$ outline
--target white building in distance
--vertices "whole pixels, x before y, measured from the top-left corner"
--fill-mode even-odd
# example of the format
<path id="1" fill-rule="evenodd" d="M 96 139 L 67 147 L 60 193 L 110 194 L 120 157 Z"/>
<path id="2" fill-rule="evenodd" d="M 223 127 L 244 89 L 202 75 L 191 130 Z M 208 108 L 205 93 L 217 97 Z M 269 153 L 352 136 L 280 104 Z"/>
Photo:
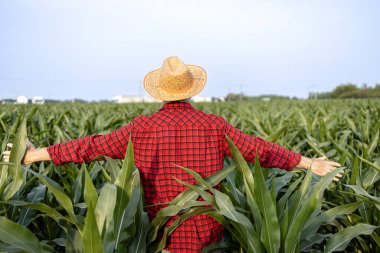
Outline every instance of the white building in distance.
<path id="1" fill-rule="evenodd" d="M 45 99 L 42 97 L 40 96 L 36 96 L 32 98 L 32 104 L 43 104 L 45 103 Z"/>
<path id="2" fill-rule="evenodd" d="M 194 96 L 193 98 L 192 96 L 192 101 L 195 102 L 212 102 L 212 97 L 208 97 Z"/>
<path id="3" fill-rule="evenodd" d="M 16 100 L 16 104 L 28 104 L 28 98 L 25 96 L 18 96 Z"/>
<path id="4" fill-rule="evenodd" d="M 119 95 L 112 98 L 112 100 L 116 103 L 140 103 L 144 102 L 146 103 L 159 102 L 161 101 L 154 98 L 150 97 L 134 96 L 131 96 Z"/>

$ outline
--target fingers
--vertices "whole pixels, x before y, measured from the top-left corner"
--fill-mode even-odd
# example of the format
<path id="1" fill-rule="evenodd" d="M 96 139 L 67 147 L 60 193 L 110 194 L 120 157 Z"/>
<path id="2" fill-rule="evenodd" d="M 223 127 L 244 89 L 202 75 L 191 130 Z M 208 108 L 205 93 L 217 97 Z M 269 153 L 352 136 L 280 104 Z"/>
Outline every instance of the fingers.
<path id="1" fill-rule="evenodd" d="M 329 165 L 328 168 L 329 172 L 335 170 L 339 168 L 331 165 Z"/>
<path id="2" fill-rule="evenodd" d="M 343 166 L 339 163 L 331 161 L 329 161 L 329 165 L 330 164 L 336 167 L 341 167 Z"/>
<path id="3" fill-rule="evenodd" d="M 9 162 L 9 158 L 10 158 L 11 151 L 4 151 L 2 155 L 3 157 L 3 161 L 5 162 Z M 13 144 L 11 143 L 7 143 L 6 147 L 11 149 L 13 146 Z"/>
<path id="4" fill-rule="evenodd" d="M 4 154 L 3 159 L 4 162 L 9 162 L 9 156 L 5 156 Z"/>
<path id="5" fill-rule="evenodd" d="M 332 165 L 337 167 L 341 167 L 341 164 L 338 163 L 333 161 L 329 161 L 326 156 L 321 156 L 323 157 L 316 158 L 314 159 L 321 161 L 325 161 Z"/>
<path id="6" fill-rule="evenodd" d="M 9 162 L 10 153 L 12 152 L 8 151 L 4 151 L 3 154 L 3 159 L 5 162 Z"/>
<path id="7" fill-rule="evenodd" d="M 324 162 L 319 164 L 320 165 L 320 169 L 325 173 L 323 174 L 326 174 L 338 168 L 334 166 L 329 163 Z"/>
<path id="8" fill-rule="evenodd" d="M 333 180 L 337 182 L 341 179 L 343 175 L 339 174 L 337 174 L 334 178 Z"/>
<path id="9" fill-rule="evenodd" d="M 340 177 L 336 176 L 335 176 L 333 180 L 333 181 L 337 182 L 341 179 L 341 175 Z"/>
<path id="10" fill-rule="evenodd" d="M 339 173 L 335 175 L 334 180 L 336 182 L 338 182 L 343 176 L 344 171 L 343 171 L 339 172 Z"/>

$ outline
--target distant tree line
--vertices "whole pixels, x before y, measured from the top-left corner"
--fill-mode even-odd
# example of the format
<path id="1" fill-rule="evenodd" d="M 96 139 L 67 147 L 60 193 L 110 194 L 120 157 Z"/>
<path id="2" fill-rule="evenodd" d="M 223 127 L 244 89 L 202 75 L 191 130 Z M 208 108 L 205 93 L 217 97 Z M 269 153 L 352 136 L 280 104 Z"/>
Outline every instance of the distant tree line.
<path id="1" fill-rule="evenodd" d="M 293 99 L 297 99 L 296 97 L 290 98 L 292 97 L 276 95 L 268 94 L 270 95 L 251 96 L 246 95 L 243 93 L 228 93 L 226 97 L 225 96 L 225 101 L 242 101 L 261 100 L 266 100 L 264 99 L 272 100 L 276 100 Z"/>
<path id="2" fill-rule="evenodd" d="M 376 84 L 374 87 L 370 87 L 365 84 L 360 87 L 359 88 L 356 84 L 348 83 L 349 84 L 345 84 L 337 86 L 333 91 L 329 92 L 310 92 L 309 95 L 309 99 L 330 99 L 328 98 L 334 99 L 357 98 L 380 98 L 380 84 Z"/>

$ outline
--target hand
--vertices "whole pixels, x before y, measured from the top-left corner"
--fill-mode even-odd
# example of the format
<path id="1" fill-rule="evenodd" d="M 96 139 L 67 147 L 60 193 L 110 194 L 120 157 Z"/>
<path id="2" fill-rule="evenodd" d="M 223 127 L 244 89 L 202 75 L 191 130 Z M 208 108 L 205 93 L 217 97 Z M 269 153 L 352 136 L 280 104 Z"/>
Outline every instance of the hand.
<path id="1" fill-rule="evenodd" d="M 27 141 L 26 148 L 23 159 L 22 158 L 22 163 L 25 164 L 30 164 L 31 162 L 30 160 L 29 162 L 28 156 L 27 154 L 31 151 L 37 150 L 36 149 L 33 143 L 28 140 Z M 11 154 L 11 150 L 7 151 L 4 151 L 3 154 L 3 159 L 5 162 L 9 162 L 9 159 Z M 12 149 L 13 144 L 12 143 L 8 143 L 7 146 L 8 148 Z"/>
<path id="2" fill-rule="evenodd" d="M 318 175 L 323 176 L 332 171 L 342 166 L 338 163 L 333 161 L 328 161 L 326 157 L 324 156 L 322 157 L 316 158 L 312 158 L 310 163 L 309 168 L 314 173 Z M 334 181 L 339 181 L 339 178 L 343 177 L 341 173 L 339 173 L 335 176 Z"/>

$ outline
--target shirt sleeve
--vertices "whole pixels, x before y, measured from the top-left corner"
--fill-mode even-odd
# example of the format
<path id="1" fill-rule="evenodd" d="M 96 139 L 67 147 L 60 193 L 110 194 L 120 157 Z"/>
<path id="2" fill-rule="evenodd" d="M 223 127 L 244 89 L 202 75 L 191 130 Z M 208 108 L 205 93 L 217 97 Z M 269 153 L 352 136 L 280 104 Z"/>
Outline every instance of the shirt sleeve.
<path id="1" fill-rule="evenodd" d="M 300 162 L 301 155 L 276 144 L 262 139 L 258 137 L 251 136 L 244 133 L 230 124 L 224 120 L 224 130 L 227 136 L 231 139 L 242 154 L 245 159 L 250 162 L 254 162 L 255 160 L 256 153 L 258 154 L 260 163 L 261 166 L 267 168 L 275 168 L 275 167 L 289 171 L 293 170 L 296 165 Z M 232 155 L 226 139 L 224 150 L 224 154 L 232 157 Z"/>
<path id="2" fill-rule="evenodd" d="M 117 159 L 122 159 L 125 155 L 131 130 L 132 130 L 132 123 L 130 123 L 117 130 L 105 135 L 96 135 L 88 136 L 57 144 L 47 147 L 47 150 L 54 164 L 58 166 L 69 162 L 80 163 L 85 162 L 89 162 L 97 156 L 102 155 Z"/>

